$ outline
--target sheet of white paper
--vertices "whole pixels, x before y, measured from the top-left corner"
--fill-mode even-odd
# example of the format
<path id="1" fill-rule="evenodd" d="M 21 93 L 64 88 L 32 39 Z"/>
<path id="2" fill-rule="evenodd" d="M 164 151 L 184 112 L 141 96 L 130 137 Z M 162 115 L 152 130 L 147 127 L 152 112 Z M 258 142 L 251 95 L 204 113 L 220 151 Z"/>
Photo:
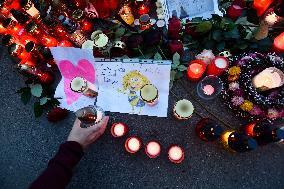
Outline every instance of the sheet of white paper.
<path id="1" fill-rule="evenodd" d="M 165 11 L 169 14 L 168 16 L 169 18 L 175 15 L 181 19 L 186 18 L 191 18 L 189 19 L 196 17 L 211 18 L 212 14 L 217 14 L 222 15 L 218 7 L 218 0 L 162 0 L 164 3 L 164 8 L 168 10 L 169 11 Z"/>
<path id="2" fill-rule="evenodd" d="M 81 94 L 73 92 L 70 88 L 70 84 L 71 80 L 75 77 L 82 77 L 93 83 L 98 86 L 96 82 L 96 71 L 94 66 L 94 62 L 93 51 L 88 49 L 71 48 L 59 47 L 55 47 L 50 49 L 56 62 L 58 66 L 62 76 L 62 78 L 56 89 L 54 97 L 59 99 L 60 107 L 65 108 L 71 111 L 76 111 L 79 109 L 95 103 L 95 99 L 87 97 Z"/>
<path id="3" fill-rule="evenodd" d="M 107 111 L 125 113 L 143 115 L 162 117 L 167 117 L 169 89 L 170 75 L 171 65 L 163 64 L 165 65 L 155 64 L 125 63 L 119 62 L 96 62 L 97 76 L 100 87 L 99 94 L 97 100 L 97 105 L 101 107 Z M 158 103 L 154 106 L 150 106 L 143 104 L 139 96 L 140 92 L 139 87 L 133 90 L 134 86 L 139 86 L 143 85 L 143 80 L 145 78 L 158 88 L 159 94 L 159 99 Z M 125 89 L 122 84 L 130 84 Z M 128 78 L 124 77 L 124 76 L 128 75 Z"/>

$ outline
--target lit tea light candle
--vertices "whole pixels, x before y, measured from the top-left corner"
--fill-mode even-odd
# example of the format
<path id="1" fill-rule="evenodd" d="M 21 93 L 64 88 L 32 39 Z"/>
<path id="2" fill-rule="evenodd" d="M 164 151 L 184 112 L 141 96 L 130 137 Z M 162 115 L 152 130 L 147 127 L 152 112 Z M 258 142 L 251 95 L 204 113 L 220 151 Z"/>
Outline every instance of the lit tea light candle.
<path id="1" fill-rule="evenodd" d="M 211 85 L 205 85 L 203 88 L 204 94 L 208 95 L 212 95 L 213 94 L 215 90 L 213 86 Z"/>
<path id="2" fill-rule="evenodd" d="M 142 145 L 142 144 L 141 140 L 137 137 L 131 137 L 127 139 L 125 143 L 125 147 L 126 151 L 132 154 L 133 154 L 139 151 Z"/>
<path id="3" fill-rule="evenodd" d="M 82 93 L 84 95 L 92 98 L 97 96 L 98 95 L 97 88 L 95 85 L 85 79 L 81 77 L 76 77 L 71 81 L 70 86 L 71 90 L 74 92 Z"/>
<path id="4" fill-rule="evenodd" d="M 187 73 L 188 79 L 192 81 L 196 81 L 200 79 L 204 73 L 206 69 L 206 63 L 201 60 L 195 60 L 191 61 L 188 67 Z"/>
<path id="5" fill-rule="evenodd" d="M 258 89 L 262 91 L 270 90 L 271 89 L 281 87 L 284 83 L 284 73 L 280 70 L 278 68 L 272 67 L 268 67 L 270 68 L 267 68 L 261 72 L 252 79 L 253 86 Z"/>
<path id="6" fill-rule="evenodd" d="M 126 125 L 122 123 L 114 123 L 111 128 L 111 133 L 113 137 L 121 137 L 125 135 L 126 135 L 127 131 L 128 133 L 128 129 L 127 125 Z"/>
<path id="7" fill-rule="evenodd" d="M 275 51 L 278 52 L 284 52 L 284 32 L 281 33 L 281 34 L 277 36 L 274 40 L 274 42 L 273 46 Z"/>
<path id="8" fill-rule="evenodd" d="M 275 0 L 254 0 L 253 4 L 253 8 L 256 9 L 258 17 L 259 16 L 261 16 L 269 7 L 273 2 Z"/>
<path id="9" fill-rule="evenodd" d="M 175 117 L 179 120 L 185 120 L 191 118 L 192 115 L 194 111 L 194 108 L 191 102 L 185 99 L 178 101 L 175 105 L 173 110 L 174 114 Z"/>
<path id="10" fill-rule="evenodd" d="M 140 96 L 143 101 L 147 104 L 151 106 L 152 106 L 158 103 L 158 101 L 159 95 L 158 90 L 154 85 L 150 84 L 143 86 L 140 91 Z"/>
<path id="11" fill-rule="evenodd" d="M 208 75 L 220 76 L 221 75 L 225 72 L 229 65 L 229 62 L 227 58 L 220 56 L 218 57 L 217 57 L 208 65 L 207 74 Z"/>
<path id="12" fill-rule="evenodd" d="M 174 145 L 170 147 L 168 152 L 168 156 L 169 160 L 173 163 L 179 164 L 180 163 L 184 160 L 184 151 L 180 146 Z"/>
<path id="13" fill-rule="evenodd" d="M 161 147 L 159 143 L 155 141 L 152 141 L 150 142 L 146 145 L 145 150 L 146 153 L 149 158 L 155 158 L 159 156 L 161 151 Z"/>

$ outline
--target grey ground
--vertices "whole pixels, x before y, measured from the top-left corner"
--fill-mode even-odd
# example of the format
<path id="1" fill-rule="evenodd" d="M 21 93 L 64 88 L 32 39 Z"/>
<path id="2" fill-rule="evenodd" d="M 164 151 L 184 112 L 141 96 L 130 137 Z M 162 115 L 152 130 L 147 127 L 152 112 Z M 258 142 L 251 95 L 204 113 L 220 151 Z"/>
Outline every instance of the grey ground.
<path id="1" fill-rule="evenodd" d="M 128 155 L 123 148 L 124 139 L 115 139 L 111 137 L 109 127 L 103 137 L 95 144 L 89 150 L 76 168 L 74 176 L 68 188 L 72 189 L 115 188 L 198 188 L 213 189 L 218 188 L 235 189 L 244 188 L 249 189 L 284 188 L 284 144 L 273 144 L 261 147 L 251 153 L 233 154 L 225 150 L 217 143 L 206 143 L 199 140 L 194 132 L 194 127 L 200 117 L 195 115 L 189 121 L 181 122 L 176 121 L 169 112 L 168 118 L 154 118 L 121 114 L 111 114 L 111 122 L 120 121 L 127 123 L 130 128 L 130 134 L 140 136 L 144 142 L 154 139 L 161 141 L 163 149 L 162 154 L 158 159 L 152 160 L 148 159 L 142 151 L 134 156 Z M 72 126 L 75 117 L 71 114 L 67 119 L 57 124 L 50 124 L 44 116 L 35 120 L 32 109 L 32 104 L 23 105 L 15 91 L 24 85 L 22 78 L 13 68 L 13 64 L 6 53 L 6 49 L 0 48 L 0 113 L 1 117 L 0 132 L 0 188 L 7 189 L 19 189 L 26 188 L 46 166 L 48 161 L 56 152 L 60 143 L 64 142 Z M 220 101 L 201 102 L 225 121 L 235 127 L 239 127 L 240 121 L 227 108 L 221 105 Z M 185 161 L 180 165 L 173 165 L 167 160 L 166 149 L 172 143 L 181 144 L 185 149 Z M 191 98 L 180 84 L 176 84 L 171 95 L 169 109 L 171 109 L 177 98 Z M 199 113 L 205 116 L 209 115 L 199 104 L 193 101 Z M 186 83 L 188 88 L 192 88 L 191 83 Z"/>

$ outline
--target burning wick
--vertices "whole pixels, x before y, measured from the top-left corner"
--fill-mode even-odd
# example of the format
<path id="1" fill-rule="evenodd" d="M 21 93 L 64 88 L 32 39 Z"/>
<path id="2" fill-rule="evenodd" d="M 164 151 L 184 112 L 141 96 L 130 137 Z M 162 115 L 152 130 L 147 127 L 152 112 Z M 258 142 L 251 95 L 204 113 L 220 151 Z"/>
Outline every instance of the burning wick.
<path id="1" fill-rule="evenodd" d="M 203 89 L 204 93 L 204 94 L 208 95 L 212 95 L 213 94 L 215 90 L 213 86 L 211 85 L 205 85 Z"/>
<path id="2" fill-rule="evenodd" d="M 176 145 L 175 145 L 171 147 L 170 148 L 168 152 L 168 156 L 170 161 L 173 163 L 179 164 L 180 163 L 184 160 L 184 152 L 182 148 Z"/>
<path id="3" fill-rule="evenodd" d="M 149 158 L 155 158 L 159 156 L 161 151 L 161 147 L 159 143 L 154 141 L 152 141 L 148 143 L 145 148 L 145 151 Z"/>
<path id="4" fill-rule="evenodd" d="M 140 139 L 136 137 L 131 137 L 126 140 L 125 145 L 126 151 L 133 154 L 139 151 L 141 147 L 142 143 Z"/>
<path id="5" fill-rule="evenodd" d="M 128 129 L 127 125 L 126 125 L 122 123 L 114 123 L 111 128 L 111 133 L 113 137 L 121 137 L 125 135 L 127 133 Z"/>

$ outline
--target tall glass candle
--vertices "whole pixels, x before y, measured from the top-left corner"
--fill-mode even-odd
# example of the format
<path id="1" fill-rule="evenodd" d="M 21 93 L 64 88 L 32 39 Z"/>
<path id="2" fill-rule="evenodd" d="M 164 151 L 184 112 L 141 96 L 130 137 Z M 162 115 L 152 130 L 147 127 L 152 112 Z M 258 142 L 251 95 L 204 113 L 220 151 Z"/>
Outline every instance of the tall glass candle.
<path id="1" fill-rule="evenodd" d="M 220 57 L 217 57 L 213 60 L 211 62 L 208 66 L 207 73 L 207 75 L 212 75 L 219 76 L 223 74 L 225 72 L 229 65 L 229 62 L 227 58 L 219 56 Z"/>
<path id="2" fill-rule="evenodd" d="M 253 4 L 253 8 L 256 9 L 258 17 L 259 16 L 261 16 L 269 7 L 274 1 L 275 0 L 254 0 Z"/>
<path id="3" fill-rule="evenodd" d="M 192 81 L 196 81 L 200 79 L 204 73 L 206 69 L 206 63 L 201 60 L 195 60 L 191 61 L 188 67 L 187 73 L 188 79 Z"/>
<path id="4" fill-rule="evenodd" d="M 284 32 L 283 32 L 275 38 L 274 41 L 273 47 L 276 52 L 280 52 L 280 53 L 284 52 Z"/>

